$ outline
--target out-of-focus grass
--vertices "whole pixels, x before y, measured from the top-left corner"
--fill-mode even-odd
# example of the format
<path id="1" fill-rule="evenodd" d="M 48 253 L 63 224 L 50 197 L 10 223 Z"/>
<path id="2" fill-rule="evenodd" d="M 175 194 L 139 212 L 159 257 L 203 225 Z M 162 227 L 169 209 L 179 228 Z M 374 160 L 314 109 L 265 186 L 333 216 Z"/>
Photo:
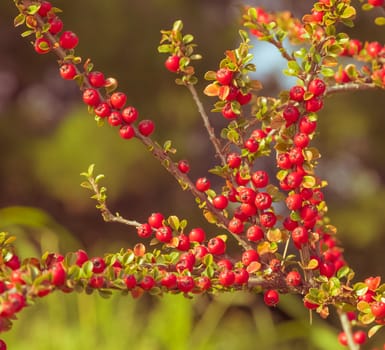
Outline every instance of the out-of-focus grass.
<path id="1" fill-rule="evenodd" d="M 123 297 L 116 295 L 106 301 L 97 295 L 67 295 L 58 293 L 48 297 L 22 312 L 12 331 L 6 334 L 4 338 L 12 350 L 32 349 L 47 350 L 91 349 L 96 350 L 114 349 L 159 350 L 168 349 L 172 350 L 191 349 L 197 350 L 258 349 L 289 349 L 318 349 L 322 350 L 339 349 L 336 339 L 336 331 L 320 321 L 310 326 L 306 318 L 302 318 L 274 323 L 270 312 L 265 306 L 255 303 L 251 313 L 244 311 L 254 297 L 243 293 L 217 297 L 211 301 L 204 297 L 189 300 L 180 295 L 169 295 L 155 301 L 147 298 L 134 300 L 130 297 Z M 284 298 L 283 305 L 289 303 L 296 307 L 296 299 Z"/>

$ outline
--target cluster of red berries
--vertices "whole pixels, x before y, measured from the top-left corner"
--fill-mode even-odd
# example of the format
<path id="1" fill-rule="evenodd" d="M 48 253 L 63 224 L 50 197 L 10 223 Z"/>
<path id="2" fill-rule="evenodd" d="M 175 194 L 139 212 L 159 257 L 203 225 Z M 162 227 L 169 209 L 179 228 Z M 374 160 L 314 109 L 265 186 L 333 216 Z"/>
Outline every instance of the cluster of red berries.
<path id="1" fill-rule="evenodd" d="M 240 106 L 245 105 L 249 103 L 252 97 L 251 93 L 243 94 L 241 90 L 234 84 L 235 72 L 230 70 L 229 68 L 224 67 L 217 70 L 216 75 L 216 82 L 220 85 L 219 90 L 219 97 L 222 101 L 226 101 L 226 103 L 222 109 L 222 115 L 227 119 L 234 119 L 240 116 L 240 110 L 234 104 L 235 100 Z"/>
<path id="2" fill-rule="evenodd" d="M 72 80 L 82 75 L 84 79 L 82 84 L 83 96 L 83 102 L 93 109 L 96 116 L 107 120 L 110 125 L 119 127 L 120 136 L 124 139 L 131 139 L 137 134 L 133 124 L 137 119 L 139 114 L 136 108 L 132 106 L 126 106 L 127 98 L 126 94 L 122 92 L 102 93 L 101 88 L 108 88 L 117 82 L 114 79 L 105 77 L 103 73 L 98 71 L 93 71 L 86 73 L 80 73 L 74 61 L 64 58 L 61 63 L 60 70 L 60 74 L 63 79 Z M 38 23 L 33 16 L 28 17 L 27 23 L 33 23 L 30 26 L 36 29 L 37 37 L 35 41 L 35 49 L 37 53 L 44 54 L 49 52 L 53 49 L 69 50 L 73 50 L 78 44 L 79 40 L 76 34 L 70 31 L 65 31 L 61 34 L 63 27 L 63 23 L 60 18 L 56 15 L 56 9 L 52 7 L 51 3 L 43 0 L 37 13 L 44 22 L 49 24 L 47 33 L 42 33 Z M 146 137 L 150 136 L 156 128 L 152 120 L 141 120 L 137 127 L 140 134 Z"/>

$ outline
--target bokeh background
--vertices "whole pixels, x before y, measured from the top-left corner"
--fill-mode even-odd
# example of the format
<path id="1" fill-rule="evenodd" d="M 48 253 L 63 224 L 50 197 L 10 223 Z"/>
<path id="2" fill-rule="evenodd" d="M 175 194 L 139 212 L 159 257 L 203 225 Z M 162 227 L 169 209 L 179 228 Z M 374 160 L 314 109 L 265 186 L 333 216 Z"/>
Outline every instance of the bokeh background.
<path id="1" fill-rule="evenodd" d="M 127 227 L 104 223 L 85 190 L 80 188 L 80 173 L 95 162 L 97 172 L 105 174 L 110 208 L 126 217 L 142 221 L 155 210 L 187 218 L 192 226 L 207 225 L 189 194 L 182 192 L 174 179 L 159 166 L 137 141 L 124 142 L 110 126 L 98 127 L 80 102 L 77 85 L 59 79 L 57 64 L 52 55 L 37 56 L 28 41 L 12 25 L 16 10 L 12 1 L 1 1 L 0 8 L 0 229 L 16 234 L 22 255 L 37 255 L 46 250 L 69 251 L 83 247 L 95 256 L 129 246 L 135 241 L 135 232 Z M 159 300 L 145 297 L 140 300 L 116 296 L 108 300 L 95 296 L 73 295 L 53 295 L 22 313 L 13 330 L 4 336 L 11 349 L 67 350 L 72 349 L 123 349 L 129 346 L 138 349 L 339 349 L 336 339 L 338 323 L 333 316 L 327 322 L 314 317 L 313 326 L 309 326 L 309 316 L 295 297 L 284 297 L 279 307 L 271 312 L 261 304 L 260 296 L 239 294 L 214 298 L 201 297 L 190 300 L 174 296 Z M 161 29 L 168 29 L 176 19 L 183 19 L 186 31 L 194 34 L 204 60 L 196 64 L 198 75 L 216 67 L 225 50 L 237 46 L 241 1 L 223 0 L 163 0 L 67 1 L 57 0 L 55 6 L 62 8 L 65 28 L 75 31 L 80 37 L 78 54 L 93 61 L 96 69 L 118 78 L 121 90 L 126 91 L 130 102 L 138 108 L 142 116 L 156 120 L 156 139 L 162 142 L 170 138 L 178 150 L 177 159 L 189 158 L 193 178 L 205 174 L 214 158 L 195 106 L 187 90 L 173 84 L 174 76 L 162 68 L 165 57 L 156 53 Z M 358 279 L 373 275 L 384 275 L 383 257 L 385 210 L 384 114 L 385 102 L 383 91 L 332 96 L 320 116 L 320 137 L 317 144 L 323 156 L 318 170 L 329 183 L 326 195 L 331 219 L 337 225 L 347 260 L 356 272 Z M 274 95 L 291 83 L 279 72 L 284 64 L 278 53 L 266 45 L 255 43 L 257 72 L 254 77 L 263 81 L 264 88 L 261 93 Z M 372 24 L 372 14 L 359 13 L 357 27 L 345 31 L 361 40 L 383 40 L 383 32 Z M 249 1 L 272 10 L 291 10 L 299 17 L 311 8 L 310 0 Z M 370 349 L 384 341 L 384 334 L 366 347 Z M 224 123 L 218 115 L 212 115 L 213 123 L 219 127 Z M 209 110 L 213 100 L 202 96 L 204 103 Z M 202 78 L 197 89 L 202 90 L 205 84 Z"/>

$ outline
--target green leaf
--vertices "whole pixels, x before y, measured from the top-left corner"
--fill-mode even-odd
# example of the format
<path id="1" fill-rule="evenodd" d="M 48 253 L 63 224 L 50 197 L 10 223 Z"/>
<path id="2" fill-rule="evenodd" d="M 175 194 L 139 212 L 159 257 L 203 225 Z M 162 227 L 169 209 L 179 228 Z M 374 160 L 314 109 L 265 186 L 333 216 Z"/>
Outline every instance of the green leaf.
<path id="1" fill-rule="evenodd" d="M 161 53 L 169 53 L 173 52 L 173 45 L 163 44 L 165 45 L 162 45 L 158 46 L 158 52 Z"/>
<path id="2" fill-rule="evenodd" d="M 176 32 L 180 32 L 183 28 L 183 22 L 180 20 L 176 20 L 178 21 L 175 21 L 173 25 L 172 30 Z"/>
<path id="3" fill-rule="evenodd" d="M 328 77 L 333 77 L 335 73 L 333 69 L 331 68 L 329 68 L 323 67 L 320 72 L 323 76 Z"/>
<path id="4" fill-rule="evenodd" d="M 375 17 L 374 23 L 379 26 L 381 26 L 385 25 L 385 17 L 377 17 L 376 19 Z"/>
<path id="5" fill-rule="evenodd" d="M 340 268 L 337 272 L 337 277 L 340 279 L 348 275 L 350 271 L 350 268 L 348 266 L 344 266 Z"/>
<path id="6" fill-rule="evenodd" d="M 21 35 L 23 38 L 28 36 L 34 33 L 34 31 L 32 30 L 26 30 L 28 31 L 24 31 Z"/>
<path id="7" fill-rule="evenodd" d="M 344 19 L 349 19 L 353 18 L 356 14 L 356 11 L 354 7 L 352 6 L 347 6 L 341 15 L 341 18 Z"/>
<path id="8" fill-rule="evenodd" d="M 169 216 L 167 220 L 168 223 L 172 229 L 177 231 L 178 230 L 180 226 L 180 222 L 178 217 L 173 215 L 174 216 Z"/>
<path id="9" fill-rule="evenodd" d="M 189 34 L 186 34 L 183 38 L 182 40 L 184 44 L 188 44 L 191 43 L 194 39 L 193 35 Z"/>
<path id="10" fill-rule="evenodd" d="M 23 14 L 21 13 L 17 15 L 14 19 L 14 26 L 17 27 L 23 24 L 25 21 L 26 16 Z"/>
<path id="11" fill-rule="evenodd" d="M 32 15 L 36 14 L 38 11 L 41 5 L 40 4 L 38 5 L 32 5 L 28 6 L 26 13 L 27 11 L 27 14 Z"/>
<path id="12" fill-rule="evenodd" d="M 371 327 L 368 332 L 368 337 L 370 338 L 377 333 L 377 331 L 381 329 L 384 325 L 376 325 L 372 327 Z"/>

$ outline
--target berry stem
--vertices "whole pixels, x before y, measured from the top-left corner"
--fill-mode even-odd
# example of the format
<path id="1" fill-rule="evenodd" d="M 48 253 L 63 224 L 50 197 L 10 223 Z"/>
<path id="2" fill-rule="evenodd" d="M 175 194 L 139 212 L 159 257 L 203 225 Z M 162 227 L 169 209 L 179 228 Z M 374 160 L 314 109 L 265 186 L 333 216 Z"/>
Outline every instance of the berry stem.
<path id="1" fill-rule="evenodd" d="M 221 146 L 220 142 L 216 136 L 215 135 L 214 129 L 211 125 L 207 114 L 199 97 L 194 85 L 190 84 L 187 85 L 187 86 L 189 90 L 192 95 L 195 102 L 198 108 L 198 110 L 203 120 L 204 125 L 208 133 L 210 140 L 214 147 L 216 151 L 217 155 L 221 160 L 222 165 L 226 165 L 226 160 L 221 150 Z"/>

